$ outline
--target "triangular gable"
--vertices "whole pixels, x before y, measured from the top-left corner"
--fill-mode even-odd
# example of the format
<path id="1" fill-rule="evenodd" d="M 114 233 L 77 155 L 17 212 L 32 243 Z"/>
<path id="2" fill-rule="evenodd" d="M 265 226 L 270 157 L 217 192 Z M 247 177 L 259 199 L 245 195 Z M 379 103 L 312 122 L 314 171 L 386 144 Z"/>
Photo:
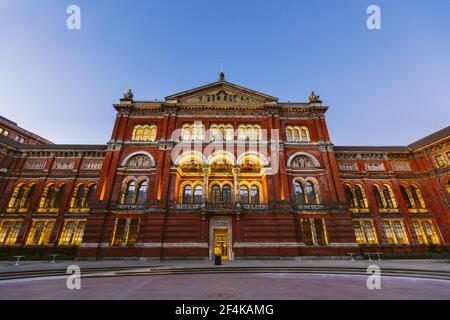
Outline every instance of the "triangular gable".
<path id="1" fill-rule="evenodd" d="M 228 82 L 224 80 L 221 80 L 216 82 L 192 89 L 166 97 L 166 102 L 169 102 L 199 104 L 216 103 L 245 103 L 250 104 L 273 103 L 278 101 L 278 98 L 253 90 Z"/>

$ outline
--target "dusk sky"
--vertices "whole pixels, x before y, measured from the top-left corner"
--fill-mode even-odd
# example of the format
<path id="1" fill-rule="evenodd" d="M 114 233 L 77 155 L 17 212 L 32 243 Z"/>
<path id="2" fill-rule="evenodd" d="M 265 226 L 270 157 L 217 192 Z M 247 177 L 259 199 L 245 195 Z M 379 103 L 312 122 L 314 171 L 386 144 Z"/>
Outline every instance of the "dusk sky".
<path id="1" fill-rule="evenodd" d="M 57 143 L 103 144 L 109 141 L 116 113 L 112 106 L 131 87 L 137 100 L 159 100 L 171 94 L 216 81 L 223 61 L 227 81 L 278 97 L 280 101 L 306 101 L 311 90 L 315 90 L 330 108 L 326 115 L 333 144 L 339 145 L 406 145 L 450 124 L 450 1 L 375 0 L 247 1 L 200 1 L 38 0 L 0 0 L 0 114 L 16 122 L 22 127 Z M 67 8 L 71 3 L 81 7 L 81 30 L 70 30 L 66 28 Z M 380 5 L 382 30 L 368 30 L 366 8 L 371 4 Z"/>

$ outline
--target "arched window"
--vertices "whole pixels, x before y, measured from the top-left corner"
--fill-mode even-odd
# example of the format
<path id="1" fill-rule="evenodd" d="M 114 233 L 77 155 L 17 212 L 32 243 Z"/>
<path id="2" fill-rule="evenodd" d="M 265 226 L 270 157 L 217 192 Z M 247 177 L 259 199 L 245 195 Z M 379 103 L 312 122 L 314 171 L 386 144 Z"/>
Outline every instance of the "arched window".
<path id="1" fill-rule="evenodd" d="M 199 185 L 194 188 L 193 201 L 194 204 L 201 204 L 202 202 L 203 191 L 203 187 Z"/>
<path id="2" fill-rule="evenodd" d="M 365 199 L 364 192 L 361 186 L 357 185 L 355 185 L 355 194 L 357 201 L 359 209 L 360 208 L 367 208 L 366 202 Z"/>
<path id="3" fill-rule="evenodd" d="M 287 140 L 288 142 L 292 142 L 293 140 L 292 132 L 292 128 L 291 127 L 287 127 L 289 128 L 286 128 L 286 134 Z"/>
<path id="4" fill-rule="evenodd" d="M 137 196 L 136 203 L 139 204 L 144 204 L 146 199 L 148 187 L 148 183 L 147 180 L 143 180 L 138 184 L 137 191 Z"/>
<path id="5" fill-rule="evenodd" d="M 20 183 L 14 190 L 9 202 L 8 207 L 10 209 L 24 209 L 28 208 L 30 202 L 34 194 L 36 187 L 36 183 L 30 184 L 32 185 L 27 186 L 23 183 Z"/>
<path id="6" fill-rule="evenodd" d="M 293 141 L 298 142 L 300 141 L 299 130 L 298 128 L 293 128 Z"/>
<path id="7" fill-rule="evenodd" d="M 373 186 L 373 193 L 375 197 L 378 208 L 385 208 L 379 188 L 377 186 Z"/>
<path id="8" fill-rule="evenodd" d="M 411 189 L 411 194 L 415 203 L 415 208 L 425 209 L 425 204 L 421 195 L 420 191 L 417 187 L 413 186 L 411 186 L 410 191 Z"/>
<path id="9" fill-rule="evenodd" d="M 346 198 L 347 201 L 351 209 L 352 208 L 357 208 L 358 206 L 358 204 L 354 195 L 350 187 L 351 186 L 345 185 L 344 187 L 344 191 Z"/>
<path id="10" fill-rule="evenodd" d="M 311 181 L 307 181 L 307 182 L 306 186 L 308 203 L 311 204 L 317 204 L 317 196 L 314 183 Z"/>
<path id="11" fill-rule="evenodd" d="M 247 186 L 241 186 L 240 191 L 240 202 L 243 204 L 248 204 L 249 202 L 249 190 Z"/>
<path id="12" fill-rule="evenodd" d="M 300 132 L 301 134 L 301 141 L 304 142 L 309 142 L 309 136 L 308 129 L 306 128 L 301 128 Z"/>
<path id="13" fill-rule="evenodd" d="M 134 180 L 130 180 L 126 185 L 124 203 L 122 204 L 133 204 L 134 202 L 134 198 L 136 187 L 136 183 Z"/>
<path id="14" fill-rule="evenodd" d="M 137 126 L 136 128 L 135 126 L 135 129 L 133 137 L 133 141 L 141 141 L 143 136 L 143 128 L 141 126 Z"/>
<path id="15" fill-rule="evenodd" d="M 260 204 L 261 201 L 260 196 L 259 187 L 255 185 L 254 184 L 251 188 L 251 203 L 254 204 Z"/>
<path id="16" fill-rule="evenodd" d="M 56 194 L 56 187 L 54 183 L 46 186 L 43 191 L 41 197 L 39 204 L 39 208 L 42 209 L 48 209 L 52 207 L 52 198 L 54 201 L 54 197 Z"/>
<path id="17" fill-rule="evenodd" d="M 413 203 L 411 198 L 408 192 L 408 191 L 405 186 L 401 185 L 400 187 L 402 196 L 404 201 L 405 201 L 406 205 L 408 209 L 412 209 L 413 207 Z"/>
<path id="18" fill-rule="evenodd" d="M 221 191 L 219 186 L 218 185 L 214 185 L 211 190 L 211 202 L 214 203 L 219 203 L 221 200 Z"/>
<path id="19" fill-rule="evenodd" d="M 222 199 L 223 203 L 230 203 L 232 202 L 231 191 L 231 187 L 229 185 L 225 185 L 223 188 L 222 193 Z"/>
<path id="20" fill-rule="evenodd" d="M 385 185 L 384 187 L 383 185 L 383 195 L 386 202 L 387 207 L 393 209 L 391 208 L 395 208 L 394 201 L 392 197 L 392 193 L 389 187 Z"/>
<path id="21" fill-rule="evenodd" d="M 296 202 L 303 204 L 306 203 L 305 195 L 305 191 L 303 183 L 299 182 L 300 181 L 295 181 L 294 185 Z"/>
<path id="22" fill-rule="evenodd" d="M 59 208 L 61 206 L 63 197 L 64 197 L 65 192 L 66 188 L 66 185 L 64 184 L 59 187 L 59 190 L 56 197 L 55 198 L 54 208 Z"/>
<path id="23" fill-rule="evenodd" d="M 188 204 L 192 203 L 192 186 L 188 185 L 187 184 L 184 188 L 183 193 L 183 202 L 184 204 Z"/>

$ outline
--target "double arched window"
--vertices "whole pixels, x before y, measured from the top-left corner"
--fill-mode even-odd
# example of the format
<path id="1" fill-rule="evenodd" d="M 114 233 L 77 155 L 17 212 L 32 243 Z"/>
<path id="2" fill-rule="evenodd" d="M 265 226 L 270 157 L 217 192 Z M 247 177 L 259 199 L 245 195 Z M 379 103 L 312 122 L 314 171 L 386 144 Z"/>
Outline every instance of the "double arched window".
<path id="1" fill-rule="evenodd" d="M 317 182 L 309 178 L 305 180 L 300 179 L 296 179 L 294 182 L 295 201 L 300 204 L 320 204 L 319 188 Z"/>
<path id="2" fill-rule="evenodd" d="M 378 185 L 374 185 L 373 184 L 372 189 L 378 208 L 383 209 L 396 209 L 397 205 L 393 191 L 390 185 L 386 184 L 380 186 Z"/>
<path id="3" fill-rule="evenodd" d="M 260 204 L 261 202 L 260 189 L 258 185 L 254 184 L 249 186 L 247 185 L 242 185 L 239 190 L 239 198 L 241 203 L 244 204 Z"/>
<path id="4" fill-rule="evenodd" d="M 234 132 L 233 125 L 231 124 L 212 124 L 210 128 L 210 140 L 215 141 L 230 141 L 234 140 Z"/>
<path id="5" fill-rule="evenodd" d="M 192 124 L 186 124 L 182 126 L 182 140 L 185 141 L 201 141 L 205 139 L 205 127 L 203 124 L 199 123 L 196 123 Z"/>
<path id="6" fill-rule="evenodd" d="M 49 183 L 43 190 L 39 204 L 39 210 L 55 209 L 55 210 L 59 208 L 66 189 L 66 184 L 62 183 L 63 184 L 58 185 L 55 183 Z"/>
<path id="7" fill-rule="evenodd" d="M 182 191 L 181 198 L 183 204 L 200 204 L 202 203 L 203 195 L 203 186 L 199 184 L 195 185 L 187 184 L 182 187 Z"/>
<path id="8" fill-rule="evenodd" d="M 70 205 L 70 209 L 80 210 L 85 209 L 89 209 L 90 204 L 92 200 L 96 190 L 96 184 L 94 183 L 78 183 L 74 189 L 71 200 Z"/>
<path id="9" fill-rule="evenodd" d="M 232 186 L 228 184 L 223 185 L 222 188 L 218 184 L 214 184 L 211 188 L 211 193 L 210 197 L 212 203 L 232 203 Z"/>
<path id="10" fill-rule="evenodd" d="M 126 178 L 123 184 L 120 200 L 120 204 L 125 205 L 144 204 L 147 196 L 148 188 L 148 180 L 144 178 L 135 179 L 133 178 Z"/>
<path id="11" fill-rule="evenodd" d="M 261 126 L 259 125 L 254 125 L 248 124 L 250 125 L 239 125 L 238 130 L 238 140 L 241 141 L 258 141 L 262 139 L 261 132 Z"/>
<path id="12" fill-rule="evenodd" d="M 310 136 L 308 128 L 304 126 L 300 127 L 301 126 L 287 126 L 286 129 L 287 142 L 310 142 Z"/>
<path id="13" fill-rule="evenodd" d="M 138 142 L 152 142 L 156 140 L 156 137 L 157 129 L 156 125 L 136 125 L 134 128 L 132 136 L 132 140 Z"/>
<path id="14" fill-rule="evenodd" d="M 409 186 L 409 187 L 405 185 L 401 185 L 400 187 L 402 195 L 408 209 L 425 209 L 426 207 L 425 203 L 422 197 L 421 192 L 419 188 L 413 185 Z"/>
<path id="15" fill-rule="evenodd" d="M 368 209 L 368 203 L 366 195 L 363 186 L 359 184 L 356 184 L 353 186 L 349 184 L 345 184 L 344 187 L 344 191 L 346 198 L 347 201 L 351 209 Z"/>
<path id="16" fill-rule="evenodd" d="M 8 211 L 12 211 L 16 210 L 23 211 L 27 210 L 28 207 L 35 192 L 36 188 L 36 184 L 37 183 L 33 182 L 29 184 L 24 183 L 20 183 L 15 187 L 9 202 L 8 207 Z"/>

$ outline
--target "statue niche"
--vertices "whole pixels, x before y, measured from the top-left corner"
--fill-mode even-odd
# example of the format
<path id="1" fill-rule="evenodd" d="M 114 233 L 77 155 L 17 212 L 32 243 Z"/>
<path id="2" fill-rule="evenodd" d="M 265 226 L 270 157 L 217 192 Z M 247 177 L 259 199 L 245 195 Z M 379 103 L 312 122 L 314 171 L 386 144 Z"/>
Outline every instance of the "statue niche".
<path id="1" fill-rule="evenodd" d="M 291 163 L 291 168 L 296 169 L 308 169 L 315 168 L 314 163 L 306 156 L 298 156 L 294 158 Z"/>
<path id="2" fill-rule="evenodd" d="M 151 161 L 147 156 L 143 155 L 136 155 L 128 161 L 126 167 L 132 169 L 142 169 L 151 168 Z"/>

